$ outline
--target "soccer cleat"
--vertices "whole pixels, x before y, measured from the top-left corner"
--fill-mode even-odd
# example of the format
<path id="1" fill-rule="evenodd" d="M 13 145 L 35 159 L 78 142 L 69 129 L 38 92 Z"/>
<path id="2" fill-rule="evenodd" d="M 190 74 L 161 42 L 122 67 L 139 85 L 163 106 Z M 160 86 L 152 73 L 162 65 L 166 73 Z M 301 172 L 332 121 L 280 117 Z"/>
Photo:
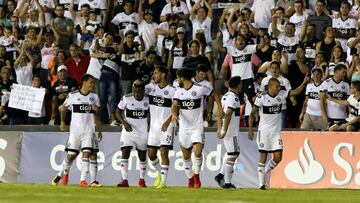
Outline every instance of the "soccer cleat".
<path id="1" fill-rule="evenodd" d="M 162 188 L 166 188 L 167 187 L 165 183 L 161 183 L 160 181 L 160 184 L 155 188 L 161 189 Z"/>
<path id="2" fill-rule="evenodd" d="M 69 174 L 64 174 L 62 177 L 62 185 L 67 185 L 68 183 L 69 178 Z"/>
<path id="3" fill-rule="evenodd" d="M 216 182 L 217 182 L 220 187 L 224 187 L 225 182 L 224 179 L 224 175 L 220 173 L 219 174 L 214 177 L 216 178 L 214 178 Z"/>
<path id="4" fill-rule="evenodd" d="M 52 179 L 51 184 L 51 185 L 55 186 L 58 185 L 59 181 L 60 183 L 61 177 L 62 176 L 58 176 L 58 175 Z"/>
<path id="5" fill-rule="evenodd" d="M 138 183 L 139 187 L 145 187 L 143 188 L 147 187 L 145 183 L 145 180 L 140 178 Z"/>
<path id="6" fill-rule="evenodd" d="M 263 185 L 258 189 L 263 190 L 267 190 L 266 186 L 264 185 Z"/>
<path id="7" fill-rule="evenodd" d="M 188 188 L 194 188 L 194 177 L 190 178 L 188 180 Z"/>
<path id="8" fill-rule="evenodd" d="M 154 183 L 154 187 L 158 187 L 161 183 L 161 175 L 158 171 L 157 176 Z"/>
<path id="9" fill-rule="evenodd" d="M 101 185 L 98 181 L 93 181 L 90 185 L 90 187 L 102 187 L 102 183 Z"/>
<path id="10" fill-rule="evenodd" d="M 89 185 L 85 180 L 81 180 L 83 181 L 80 181 L 80 187 L 88 187 Z"/>
<path id="11" fill-rule="evenodd" d="M 194 174 L 193 178 L 194 180 L 194 188 L 197 189 L 201 187 L 200 177 L 199 174 Z"/>
<path id="12" fill-rule="evenodd" d="M 123 180 L 117 184 L 117 187 L 129 187 L 128 180 L 125 179 Z"/>
<path id="13" fill-rule="evenodd" d="M 236 189 L 236 186 L 234 184 L 230 183 L 225 183 L 223 187 L 225 189 Z"/>

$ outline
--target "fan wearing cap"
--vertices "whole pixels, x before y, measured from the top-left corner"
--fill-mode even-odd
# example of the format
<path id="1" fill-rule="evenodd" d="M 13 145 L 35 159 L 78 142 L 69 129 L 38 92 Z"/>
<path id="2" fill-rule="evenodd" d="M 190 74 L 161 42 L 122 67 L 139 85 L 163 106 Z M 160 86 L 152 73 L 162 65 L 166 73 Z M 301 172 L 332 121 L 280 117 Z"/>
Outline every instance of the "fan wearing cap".
<path id="1" fill-rule="evenodd" d="M 154 50 L 156 47 L 156 35 L 154 35 L 155 31 L 155 30 L 158 26 L 158 24 L 154 22 L 153 21 L 153 11 L 150 9 L 146 9 L 143 13 L 142 5 L 142 1 L 144 0 L 140 0 L 139 7 L 139 35 L 141 35 L 144 41 L 145 51 L 146 52 L 150 49 Z"/>
<path id="2" fill-rule="evenodd" d="M 169 51 L 169 56 L 167 64 L 168 69 L 170 70 L 170 74 L 172 81 L 176 79 L 176 73 L 179 69 L 183 67 L 183 63 L 187 54 L 188 48 L 185 39 L 185 29 L 182 27 L 178 27 L 176 31 L 176 35 L 174 39 L 173 45 Z"/>
<path id="3" fill-rule="evenodd" d="M 64 65 L 60 65 L 57 69 L 57 76 L 58 78 L 54 84 L 52 88 L 52 111 L 51 120 L 53 120 L 55 125 L 60 125 L 60 114 L 58 108 L 59 106 L 63 104 L 68 94 L 78 88 L 76 80 L 68 76 L 68 70 L 66 66 Z M 66 115 L 65 121 L 66 125 L 70 125 L 71 116 L 71 112 L 67 112 Z"/>
<path id="4" fill-rule="evenodd" d="M 123 9 L 124 11 L 117 14 L 111 21 L 112 24 L 117 28 L 120 35 L 124 34 L 128 28 L 126 28 L 130 25 L 131 25 L 131 29 L 133 29 L 133 31 L 137 36 L 138 30 L 138 20 L 139 16 L 138 13 L 134 12 L 133 3 L 131 0 L 124 0 L 123 5 Z"/>

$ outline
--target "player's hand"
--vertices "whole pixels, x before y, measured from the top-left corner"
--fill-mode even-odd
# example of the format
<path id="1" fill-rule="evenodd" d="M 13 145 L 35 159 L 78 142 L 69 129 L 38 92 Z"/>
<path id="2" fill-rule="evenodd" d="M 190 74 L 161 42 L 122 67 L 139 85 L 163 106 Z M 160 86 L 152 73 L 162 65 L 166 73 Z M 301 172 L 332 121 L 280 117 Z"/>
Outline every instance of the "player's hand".
<path id="1" fill-rule="evenodd" d="M 296 97 L 290 97 L 291 102 L 294 107 L 295 105 L 296 107 L 297 103 Z"/>
<path id="2" fill-rule="evenodd" d="M 127 132 L 131 132 L 132 130 L 132 129 L 131 125 L 126 122 L 123 124 L 123 126 Z"/>
<path id="3" fill-rule="evenodd" d="M 223 139 L 225 137 L 226 133 L 225 131 L 221 130 L 219 131 L 221 132 L 217 132 L 217 138 L 219 139 Z"/>
<path id="4" fill-rule="evenodd" d="M 249 128 L 248 133 L 248 139 L 253 140 L 254 134 L 253 129 L 251 128 Z"/>
<path id="5" fill-rule="evenodd" d="M 165 121 L 162 125 L 161 130 L 162 132 L 166 132 L 168 128 L 168 126 L 169 126 L 171 121 L 169 122 Z"/>
<path id="6" fill-rule="evenodd" d="M 94 111 L 97 112 L 98 112 L 99 108 L 96 104 L 92 104 L 91 106 Z"/>
<path id="7" fill-rule="evenodd" d="M 62 112 L 66 112 L 66 107 L 64 105 L 60 105 L 58 108 L 59 111 Z"/>
<path id="8" fill-rule="evenodd" d="M 98 141 L 100 142 L 102 140 L 103 136 L 101 131 L 99 132 L 98 133 Z"/>
<path id="9" fill-rule="evenodd" d="M 66 131 L 66 127 L 65 122 L 61 122 L 60 127 L 60 131 L 65 132 Z"/>

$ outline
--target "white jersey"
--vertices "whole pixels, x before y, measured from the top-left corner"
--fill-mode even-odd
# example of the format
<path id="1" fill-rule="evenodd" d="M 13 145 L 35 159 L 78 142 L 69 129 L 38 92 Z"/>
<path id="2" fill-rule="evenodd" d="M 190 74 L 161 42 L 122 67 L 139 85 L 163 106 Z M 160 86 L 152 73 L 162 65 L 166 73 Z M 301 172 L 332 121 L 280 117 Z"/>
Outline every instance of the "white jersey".
<path id="1" fill-rule="evenodd" d="M 166 86 L 162 88 L 160 88 L 158 84 L 152 83 L 150 83 L 145 86 L 145 94 L 148 95 L 149 99 L 150 107 L 150 116 L 151 114 L 150 124 L 151 128 L 153 128 L 157 130 L 160 130 L 162 125 L 165 121 L 170 115 L 171 114 L 172 98 L 173 97 L 175 92 L 175 88 L 173 86 L 169 85 Z"/>
<path id="2" fill-rule="evenodd" d="M 59 4 L 63 5 L 65 9 L 64 16 L 73 20 L 72 17 L 71 12 L 70 14 L 69 8 L 71 0 L 59 0 Z M 74 0 L 74 10 L 77 10 L 77 7 L 79 3 L 79 0 Z"/>
<path id="3" fill-rule="evenodd" d="M 330 96 L 336 99 L 342 100 L 346 100 L 350 94 L 349 84 L 343 81 L 337 83 L 332 79 L 334 78 L 329 78 L 322 83 L 321 87 L 321 91 Z M 327 103 L 327 113 L 329 118 L 334 119 L 344 119 L 348 116 L 347 115 L 346 107 L 331 101 L 327 100 L 326 105 Z"/>
<path id="4" fill-rule="evenodd" d="M 240 113 L 240 102 L 238 97 L 236 93 L 231 91 L 229 91 L 222 97 L 221 102 L 223 110 L 226 114 L 226 112 L 230 107 L 233 111 L 233 113 L 232 113 L 230 122 L 227 130 L 226 137 L 234 136 L 238 136 L 239 134 Z M 225 130 L 224 127 L 225 118 L 224 120 L 223 118 L 223 123 L 222 130 Z"/>
<path id="5" fill-rule="evenodd" d="M 202 86 L 204 86 L 210 89 L 213 89 L 213 86 L 211 82 L 205 79 L 200 81 L 197 81 L 195 77 L 193 77 L 192 80 L 193 82 L 198 84 Z"/>
<path id="6" fill-rule="evenodd" d="M 3 45 L 5 47 L 6 51 L 6 52 L 10 52 L 17 51 L 17 50 L 13 44 L 13 42 L 12 42 L 15 37 L 12 34 L 11 36 L 7 38 L 7 37 L 4 36 L 0 37 L 0 45 Z"/>
<path id="7" fill-rule="evenodd" d="M 82 94 L 79 90 L 70 93 L 63 104 L 68 110 L 72 111 L 71 118 L 70 129 L 70 133 L 76 134 L 91 133 L 95 133 L 95 112 L 92 107 L 92 105 L 100 106 L 99 99 L 96 94 L 91 92 L 86 95 Z"/>
<path id="8" fill-rule="evenodd" d="M 173 60 L 172 68 L 175 69 L 179 69 L 183 67 L 183 65 L 186 55 L 187 55 L 186 50 L 183 50 L 183 47 L 178 47 L 174 44 L 171 50 L 170 50 L 172 54 Z"/>
<path id="9" fill-rule="evenodd" d="M 263 93 L 258 95 L 255 101 L 254 105 L 259 109 L 260 115 L 260 121 L 258 129 L 258 131 L 276 132 L 280 132 L 281 130 L 281 115 L 282 105 L 285 103 L 288 96 L 288 92 L 281 90 L 278 95 L 274 97 L 270 96 L 267 91 Z"/>
<path id="10" fill-rule="evenodd" d="M 97 16 L 97 20 L 100 21 L 102 21 L 101 16 L 101 11 L 103 10 L 107 10 L 107 1 L 103 0 L 80 0 L 78 6 L 78 11 L 80 11 L 83 4 L 87 4 L 90 5 L 91 10 L 94 10 Z"/>
<path id="11" fill-rule="evenodd" d="M 307 16 L 308 15 L 304 14 L 300 16 L 299 16 L 295 13 L 290 17 L 289 22 L 293 23 L 295 26 L 295 35 L 299 35 L 300 34 L 303 27 L 303 25 L 307 18 Z"/>
<path id="12" fill-rule="evenodd" d="M 228 53 L 232 57 L 232 61 L 233 63 L 231 67 L 231 77 L 240 76 L 242 80 L 249 79 L 254 77 L 251 60 L 252 54 L 256 52 L 256 45 L 248 45 L 242 50 L 240 50 L 233 46 L 230 46 L 226 47 L 227 51 L 227 55 Z"/>
<path id="13" fill-rule="evenodd" d="M 288 92 L 292 89 L 291 85 L 288 79 L 280 75 L 278 78 L 276 78 L 280 83 L 281 90 Z M 268 89 L 268 84 L 270 79 L 272 78 L 274 78 L 270 75 L 266 77 L 261 81 L 260 90 L 261 91 L 267 91 Z M 287 108 L 287 106 L 285 102 L 282 106 L 282 110 L 286 110 Z"/>
<path id="14" fill-rule="evenodd" d="M 213 90 L 207 87 L 205 87 L 195 83 L 188 89 L 182 88 L 176 88 L 176 89 L 173 99 L 178 101 L 179 107 L 179 123 L 180 129 L 189 130 L 203 128 L 203 102 L 204 96 L 210 96 Z"/>
<path id="15" fill-rule="evenodd" d="M 352 94 L 352 96 L 351 94 L 347 100 L 348 104 L 350 107 L 349 117 L 347 119 L 348 122 L 352 121 L 354 119 L 358 116 L 360 116 L 360 99 L 356 99 L 354 94 Z"/>
<path id="16" fill-rule="evenodd" d="M 56 5 L 54 0 L 39 0 L 40 5 L 45 6 L 51 9 L 55 9 L 55 5 Z M 45 24 L 48 25 L 50 24 L 52 18 L 52 14 L 54 13 L 50 12 L 45 12 Z M 34 2 L 33 7 L 36 7 L 36 5 Z"/>
<path id="17" fill-rule="evenodd" d="M 154 35 L 156 27 L 157 28 L 158 28 L 158 24 L 153 22 L 154 23 L 149 24 L 144 19 L 139 25 L 139 36 L 140 34 L 143 38 L 144 43 L 145 47 L 145 54 L 149 49 L 151 45 L 155 46 L 156 44 L 156 35 Z"/>
<path id="18" fill-rule="evenodd" d="M 129 95 L 124 95 L 118 105 L 118 108 L 124 111 L 125 119 L 129 124 L 132 128 L 132 132 L 128 132 L 123 128 L 122 132 L 122 136 L 127 135 L 147 136 L 148 124 L 147 120 L 149 111 L 149 100 L 147 96 L 143 96 L 145 97 L 140 101 L 136 100 L 132 94 L 127 94 Z"/>
<path id="19" fill-rule="evenodd" d="M 128 25 L 132 25 L 135 29 L 136 30 L 133 30 L 137 35 L 138 31 L 138 14 L 134 12 L 129 15 L 128 15 L 123 12 L 119 13 L 110 21 L 115 25 L 118 26 L 118 29 L 120 33 L 124 33 Z"/>
<path id="20" fill-rule="evenodd" d="M 51 47 L 46 47 L 45 44 L 41 50 L 41 68 L 46 69 L 48 69 L 49 63 L 51 59 L 54 55 L 54 48 L 53 44 Z"/>
<path id="21" fill-rule="evenodd" d="M 19 66 L 16 68 L 15 69 L 16 76 L 16 80 L 18 84 L 28 86 L 32 86 L 33 68 L 32 64 L 31 63 L 27 63 L 27 64 L 23 66 Z"/>
<path id="22" fill-rule="evenodd" d="M 211 27 L 212 19 L 207 16 L 205 20 L 204 20 L 201 24 L 197 18 L 193 19 L 192 22 L 193 29 L 192 34 L 194 40 L 195 38 L 196 33 L 203 33 L 205 37 L 206 43 L 208 43 L 212 41 L 211 34 Z"/>
<path id="23" fill-rule="evenodd" d="M 347 34 L 351 31 L 349 30 L 355 30 L 356 28 L 357 23 L 355 19 L 349 17 L 347 20 L 343 21 L 340 16 L 339 18 L 334 18 L 332 21 L 332 27 L 336 30 L 342 33 L 343 34 Z M 347 49 L 347 39 L 341 38 L 336 38 L 341 44 L 343 50 L 346 51 Z"/>
<path id="24" fill-rule="evenodd" d="M 308 83 L 306 89 L 305 94 L 308 98 L 306 110 L 306 113 L 310 115 L 317 116 L 321 116 L 322 114 L 320 106 L 320 98 L 321 84 L 317 86 L 316 85 L 315 83 Z"/>
<path id="25" fill-rule="evenodd" d="M 181 1 L 175 6 L 177 7 L 173 7 L 171 4 L 171 3 L 166 4 L 163 9 L 161 13 L 161 16 L 167 16 L 169 14 L 184 14 L 186 15 L 190 13 L 185 3 Z"/>
<path id="26" fill-rule="evenodd" d="M 328 66 L 329 76 L 327 77 L 331 77 L 334 76 L 335 67 L 339 64 L 347 65 L 346 64 L 346 63 L 342 61 L 338 63 L 330 62 L 329 63 L 329 68 Z"/>
<path id="27" fill-rule="evenodd" d="M 294 60 L 295 60 L 295 56 L 296 48 L 299 43 L 299 38 L 296 34 L 294 37 L 288 37 L 281 33 L 278 37 L 278 41 L 277 48 L 281 50 L 281 52 L 289 53 L 288 54 L 289 63 Z"/>

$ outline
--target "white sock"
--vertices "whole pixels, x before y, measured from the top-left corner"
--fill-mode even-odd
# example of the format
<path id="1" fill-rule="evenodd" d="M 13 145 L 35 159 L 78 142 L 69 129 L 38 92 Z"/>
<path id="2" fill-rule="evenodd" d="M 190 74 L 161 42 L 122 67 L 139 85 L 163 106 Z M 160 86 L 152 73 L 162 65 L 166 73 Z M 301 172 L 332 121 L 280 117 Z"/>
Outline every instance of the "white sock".
<path id="1" fill-rule="evenodd" d="M 224 175 L 225 173 L 225 168 L 227 159 L 227 155 L 226 153 L 223 157 L 222 165 L 221 166 L 220 173 Z"/>
<path id="2" fill-rule="evenodd" d="M 189 179 L 193 177 L 192 163 L 191 159 L 187 159 L 189 160 L 184 160 L 184 162 L 185 172 L 188 178 Z"/>
<path id="3" fill-rule="evenodd" d="M 195 174 L 199 174 L 201 170 L 202 162 L 202 156 L 198 157 L 195 156 L 194 164 L 195 168 L 194 166 L 194 172 Z"/>
<path id="4" fill-rule="evenodd" d="M 231 180 L 234 173 L 234 166 L 235 162 L 229 161 L 227 161 L 225 165 L 225 175 L 224 177 L 225 183 L 231 183 Z"/>
<path id="5" fill-rule="evenodd" d="M 90 183 L 94 182 L 95 180 L 96 182 L 97 177 L 98 167 L 97 160 L 90 160 Z"/>
<path id="6" fill-rule="evenodd" d="M 61 177 L 65 174 L 69 174 L 70 169 L 72 165 L 72 161 L 69 161 L 66 157 L 63 161 L 61 169 L 58 173 L 57 175 Z"/>
<path id="7" fill-rule="evenodd" d="M 82 163 L 81 172 L 81 176 L 80 181 L 86 180 L 87 176 L 89 172 L 89 158 L 82 158 Z"/>
<path id="8" fill-rule="evenodd" d="M 146 168 L 147 166 L 147 161 L 142 162 L 141 160 L 140 162 L 140 179 L 145 179 Z"/>
<path id="9" fill-rule="evenodd" d="M 272 160 L 271 160 L 266 164 L 265 168 L 264 173 L 267 174 L 273 169 L 277 166 L 277 163 Z"/>
<path id="10" fill-rule="evenodd" d="M 166 182 L 168 170 L 169 166 L 167 165 L 161 165 L 161 183 L 164 183 L 165 185 Z"/>
<path id="11" fill-rule="evenodd" d="M 263 186 L 265 183 L 265 164 L 261 163 L 258 163 L 258 169 L 259 183 L 259 187 Z"/>
<path id="12" fill-rule="evenodd" d="M 153 165 L 157 172 L 160 172 L 161 171 L 161 167 L 159 163 L 159 159 L 157 157 L 156 159 L 151 161 L 152 166 Z"/>
<path id="13" fill-rule="evenodd" d="M 120 161 L 121 165 L 119 166 L 121 166 L 121 170 L 122 178 L 123 180 L 127 180 L 128 178 L 128 159 L 121 159 L 121 163 Z"/>

